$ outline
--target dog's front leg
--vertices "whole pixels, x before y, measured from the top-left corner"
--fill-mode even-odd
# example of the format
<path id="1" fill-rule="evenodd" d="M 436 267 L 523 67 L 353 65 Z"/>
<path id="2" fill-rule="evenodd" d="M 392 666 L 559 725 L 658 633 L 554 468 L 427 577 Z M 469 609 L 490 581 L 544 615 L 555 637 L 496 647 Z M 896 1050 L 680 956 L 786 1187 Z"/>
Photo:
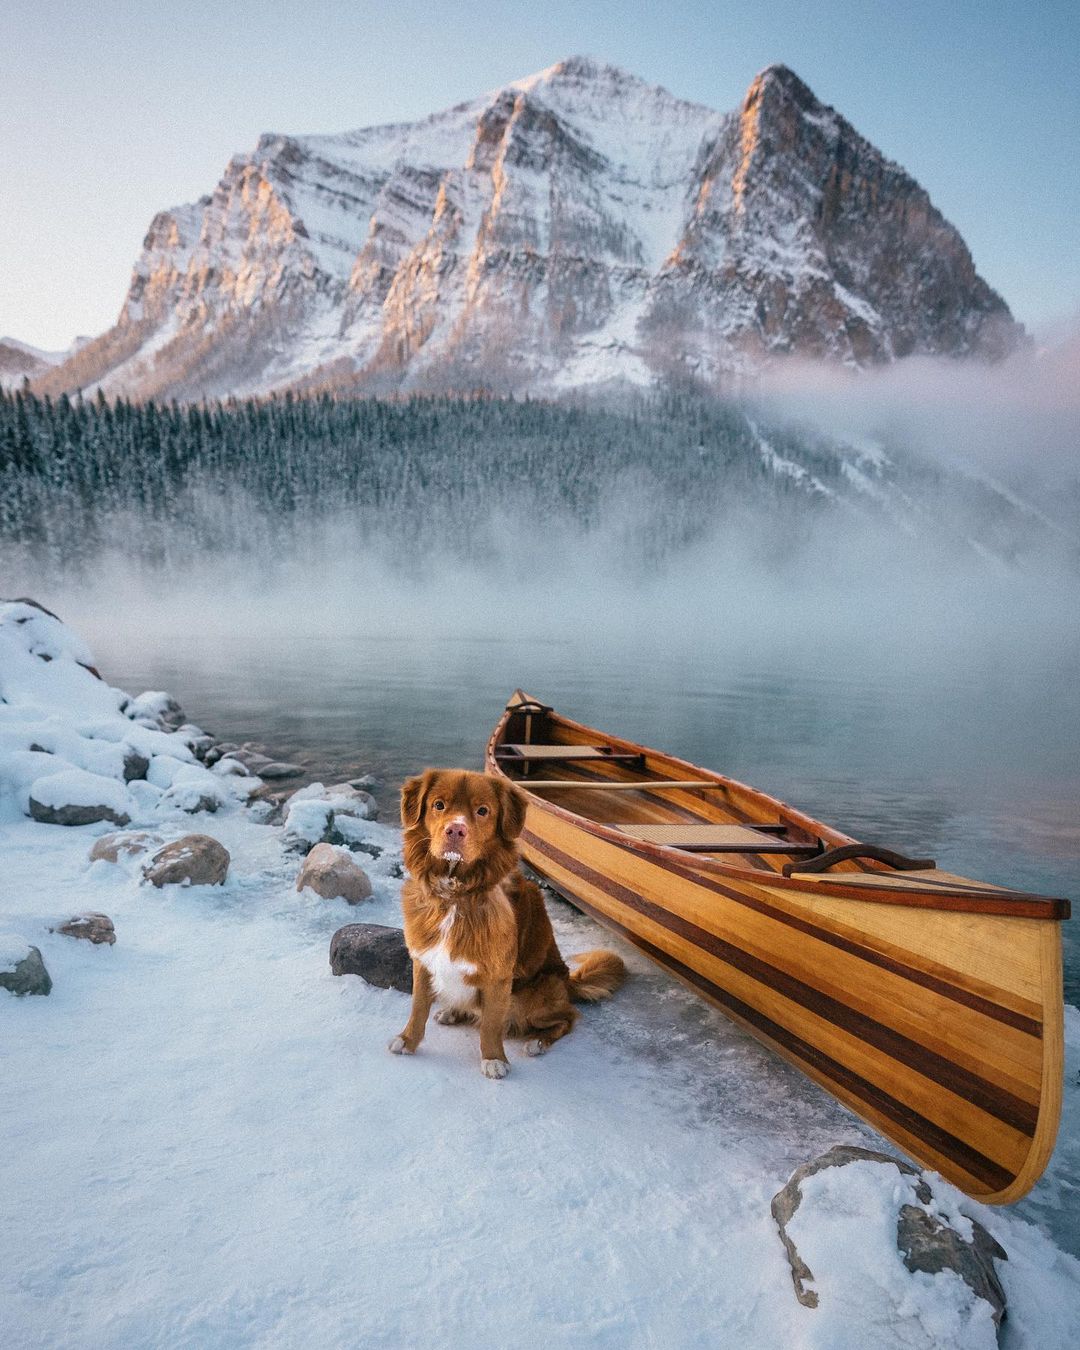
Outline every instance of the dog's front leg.
<path id="1" fill-rule="evenodd" d="M 413 980 L 411 1013 L 407 1024 L 403 1031 L 390 1042 L 389 1049 L 393 1054 L 413 1054 L 423 1038 L 434 995 L 430 973 L 420 961 L 413 959 Z"/>
<path id="2" fill-rule="evenodd" d="M 509 1069 L 503 1042 L 511 998 L 511 977 L 501 981 L 484 984 L 481 989 L 480 1030 L 481 1056 L 481 1068 L 485 1076 L 497 1079 L 505 1077 Z"/>

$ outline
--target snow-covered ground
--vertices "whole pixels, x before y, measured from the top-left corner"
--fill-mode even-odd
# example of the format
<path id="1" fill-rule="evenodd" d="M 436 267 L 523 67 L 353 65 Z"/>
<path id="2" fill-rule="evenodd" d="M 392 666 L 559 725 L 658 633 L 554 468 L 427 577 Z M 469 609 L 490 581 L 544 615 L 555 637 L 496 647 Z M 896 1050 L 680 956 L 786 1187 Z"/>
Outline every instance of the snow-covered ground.
<path id="1" fill-rule="evenodd" d="M 357 908 L 294 890 L 300 858 L 244 802 L 252 780 L 202 769 L 187 744 L 194 735 L 155 727 L 162 699 L 127 700 L 77 663 L 93 660 L 68 629 L 29 606 L 0 606 L 0 957 L 34 943 L 54 980 L 49 997 L 0 996 L 0 1342 L 11 1347 L 527 1346 L 993 1347 L 990 1312 L 955 1274 L 909 1275 L 890 1237 L 905 1189 L 864 1165 L 818 1174 L 791 1229 L 816 1278 L 818 1308 L 799 1305 L 769 1204 L 794 1167 L 839 1142 L 883 1147 L 872 1130 L 626 948 L 633 978 L 611 1003 L 585 1010 L 576 1033 L 538 1061 L 511 1050 L 513 1073 L 502 1083 L 481 1077 L 474 1030 L 434 1026 L 414 1059 L 389 1055 L 385 1045 L 406 1019 L 406 996 L 329 972 L 329 937 L 350 920 L 398 923 L 399 834 L 390 824 L 353 820 L 351 833 L 379 855 L 355 854 L 371 875 L 375 899 Z M 1000 1343 L 1033 1350 L 1073 1347 L 1080 1318 L 1080 1263 L 1016 1210 L 987 1210 L 934 1178 L 935 1196 L 950 1212 L 980 1219 L 1010 1254 L 998 1268 L 1010 1304 Z M 58 804 L 64 783 L 35 791 L 34 782 L 79 770 L 73 791 L 88 797 L 85 775 L 104 775 L 132 823 L 170 839 L 194 831 L 214 836 L 232 855 L 224 886 L 154 888 L 141 881 L 142 858 L 89 862 L 90 845 L 113 825 L 53 826 L 26 817 L 29 796 Z M 1077 1197 L 1079 1013 L 1068 1010 L 1068 1075 L 1062 1140 L 1032 1216 Z M 96 946 L 48 931 L 74 912 L 103 910 L 116 922 L 116 946 Z M 564 952 L 613 942 L 561 903 L 552 912 Z M 148 779 L 122 784 L 127 748 L 151 760 Z M 220 808 L 190 816 L 184 809 L 211 782 Z"/>

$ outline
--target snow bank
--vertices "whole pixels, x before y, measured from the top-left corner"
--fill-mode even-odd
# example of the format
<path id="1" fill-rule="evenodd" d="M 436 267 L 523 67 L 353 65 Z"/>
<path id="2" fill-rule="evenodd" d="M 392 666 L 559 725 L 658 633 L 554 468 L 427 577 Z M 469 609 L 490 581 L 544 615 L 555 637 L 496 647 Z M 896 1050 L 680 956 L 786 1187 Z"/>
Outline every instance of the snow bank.
<path id="1" fill-rule="evenodd" d="M 481 1077 L 475 1030 L 434 1025 L 415 1058 L 389 1056 L 385 1046 L 407 1018 L 406 996 L 329 973 L 329 937 L 352 918 L 400 924 L 401 834 L 386 824 L 350 816 L 375 893 L 359 912 L 340 899 L 313 903 L 294 889 L 299 862 L 280 827 L 262 825 L 230 794 L 215 814 L 190 817 L 162 802 L 194 762 L 165 727 L 136 727 L 128 700 L 80 666 L 77 639 L 45 625 L 55 659 L 42 662 L 11 623 L 21 608 L 0 605 L 0 783 L 9 784 L 55 756 L 29 749 L 30 727 L 58 718 L 57 733 L 117 744 L 145 729 L 150 780 L 107 779 L 167 841 L 197 828 L 229 849 L 231 868 L 222 887 L 152 889 L 141 881 L 141 856 L 88 863 L 89 846 L 105 826 L 63 828 L 30 821 L 9 789 L 0 798 L 0 955 L 39 946 L 54 983 L 49 998 L 0 997 L 0 1080 L 19 1089 L 0 1093 L 0 1155 L 5 1159 L 0 1284 L 5 1343 L 79 1347 L 447 1347 L 746 1347 L 989 1346 L 986 1320 L 951 1276 L 908 1276 L 895 1253 L 895 1196 L 850 1169 L 822 1177 L 800 1238 L 816 1277 L 819 1308 L 799 1306 L 769 1203 L 795 1166 L 840 1141 L 881 1147 L 874 1132 L 696 998 L 567 906 L 551 906 L 563 953 L 619 945 L 634 976 L 613 1002 L 584 1010 L 578 1029 L 544 1058 L 531 1060 L 511 1041 L 512 1075 L 499 1084 Z M 933 1182 L 960 1214 L 980 1219 L 1010 1254 L 1000 1271 L 1011 1304 L 1002 1339 L 1008 1350 L 1072 1350 L 1080 1312 L 1080 1264 L 1014 1210 L 990 1211 Z M 1068 1087 L 1062 1141 L 1041 1203 L 1065 1207 L 1076 1194 L 1075 1168 L 1080 1094 Z M 117 944 L 96 947 L 49 930 L 88 907 L 110 915 Z M 315 793 L 294 799 L 289 817 L 324 819 L 335 806 Z M 1070 1084 L 1080 1062 L 1080 1018 L 1069 1015 Z M 258 780 L 210 777 L 219 790 Z"/>

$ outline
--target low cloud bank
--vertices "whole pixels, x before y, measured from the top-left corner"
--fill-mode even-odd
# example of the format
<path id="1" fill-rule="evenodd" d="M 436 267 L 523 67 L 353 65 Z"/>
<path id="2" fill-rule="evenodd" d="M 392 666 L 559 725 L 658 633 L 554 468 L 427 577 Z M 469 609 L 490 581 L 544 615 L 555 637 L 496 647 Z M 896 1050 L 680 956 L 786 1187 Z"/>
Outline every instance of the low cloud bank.
<path id="1" fill-rule="evenodd" d="M 997 365 L 913 357 L 877 370 L 856 372 L 793 361 L 772 372 L 757 389 L 761 401 L 775 415 L 801 419 L 833 436 L 903 445 L 953 466 L 962 465 L 991 475 L 1050 504 L 1062 489 L 1080 483 L 1080 314 L 1043 345 L 1033 345 Z M 1075 512 L 1076 498 L 1064 507 Z"/>

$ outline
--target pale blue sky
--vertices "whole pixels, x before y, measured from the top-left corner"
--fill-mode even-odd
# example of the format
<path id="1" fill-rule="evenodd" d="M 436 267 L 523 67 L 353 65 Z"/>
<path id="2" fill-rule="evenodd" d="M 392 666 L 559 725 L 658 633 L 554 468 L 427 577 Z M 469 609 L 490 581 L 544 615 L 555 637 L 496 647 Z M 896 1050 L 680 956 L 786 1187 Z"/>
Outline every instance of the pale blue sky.
<path id="1" fill-rule="evenodd" d="M 44 347 L 64 347 L 76 333 L 98 333 L 115 320 L 147 225 L 155 211 L 211 191 L 231 153 L 251 148 L 262 131 L 327 132 L 428 114 L 579 52 L 612 62 L 684 96 L 724 110 L 736 107 L 755 72 L 771 62 L 785 62 L 881 149 L 913 173 L 965 236 L 979 269 L 1025 323 L 1037 327 L 1075 315 L 1080 305 L 1080 9 L 1075 0 L 749 0 L 651 4 L 641 0 L 464 0 L 438 5 L 426 0 L 309 0 L 304 5 L 266 0 L 175 0 L 168 4 L 115 0 L 4 0 L 0 41 L 0 331 Z"/>

